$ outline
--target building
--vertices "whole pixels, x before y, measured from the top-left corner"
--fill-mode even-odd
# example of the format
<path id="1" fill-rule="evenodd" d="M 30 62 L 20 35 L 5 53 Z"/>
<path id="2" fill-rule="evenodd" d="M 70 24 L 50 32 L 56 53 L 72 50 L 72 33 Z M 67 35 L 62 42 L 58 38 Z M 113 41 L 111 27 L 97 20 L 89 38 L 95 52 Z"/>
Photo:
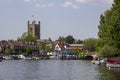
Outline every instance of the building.
<path id="1" fill-rule="evenodd" d="M 82 51 L 83 49 L 83 44 L 69 44 L 71 50 L 74 51 Z"/>
<path id="2" fill-rule="evenodd" d="M 28 34 L 30 34 L 37 37 L 39 40 L 40 38 L 40 22 L 39 20 L 37 25 L 35 21 L 32 21 L 31 25 L 29 21 L 28 22 Z"/>

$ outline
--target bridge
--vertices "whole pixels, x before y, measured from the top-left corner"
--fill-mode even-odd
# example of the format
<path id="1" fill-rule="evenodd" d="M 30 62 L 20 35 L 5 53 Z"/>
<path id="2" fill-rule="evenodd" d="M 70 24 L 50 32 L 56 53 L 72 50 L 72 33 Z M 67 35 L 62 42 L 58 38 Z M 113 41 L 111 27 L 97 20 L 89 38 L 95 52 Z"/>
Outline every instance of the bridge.
<path id="1" fill-rule="evenodd" d="M 96 53 L 94 52 L 90 52 L 92 53 L 85 53 L 85 59 L 90 60 L 95 59 L 93 58 L 97 57 Z"/>

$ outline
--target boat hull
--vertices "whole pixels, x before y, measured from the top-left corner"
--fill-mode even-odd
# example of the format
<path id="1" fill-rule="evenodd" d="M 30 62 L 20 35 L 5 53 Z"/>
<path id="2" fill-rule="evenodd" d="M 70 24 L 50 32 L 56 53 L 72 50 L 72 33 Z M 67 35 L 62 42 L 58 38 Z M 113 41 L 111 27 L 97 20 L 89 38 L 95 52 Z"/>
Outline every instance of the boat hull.
<path id="1" fill-rule="evenodd" d="M 110 63 L 106 63 L 106 66 L 109 68 L 120 68 L 120 64 Z"/>

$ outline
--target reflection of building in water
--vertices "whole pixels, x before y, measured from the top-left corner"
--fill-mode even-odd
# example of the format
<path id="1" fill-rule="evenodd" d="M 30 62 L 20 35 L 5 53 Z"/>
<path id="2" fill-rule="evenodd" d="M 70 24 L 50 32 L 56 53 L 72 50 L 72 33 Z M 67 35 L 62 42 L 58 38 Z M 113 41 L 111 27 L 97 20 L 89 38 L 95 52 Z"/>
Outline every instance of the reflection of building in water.
<path id="1" fill-rule="evenodd" d="M 39 40 L 40 38 L 40 20 L 37 25 L 34 20 L 33 22 L 32 20 L 32 24 L 29 23 L 29 20 L 28 23 L 28 34 L 30 34 L 37 37 Z"/>

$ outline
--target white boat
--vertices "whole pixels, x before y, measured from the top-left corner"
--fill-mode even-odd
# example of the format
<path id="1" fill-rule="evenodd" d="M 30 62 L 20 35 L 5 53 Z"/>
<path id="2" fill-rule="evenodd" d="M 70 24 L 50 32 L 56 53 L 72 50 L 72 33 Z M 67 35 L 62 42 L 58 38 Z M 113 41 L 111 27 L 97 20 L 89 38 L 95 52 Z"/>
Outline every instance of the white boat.
<path id="1" fill-rule="evenodd" d="M 96 60 L 92 60 L 92 63 L 98 65 L 100 65 L 100 61 Z"/>
<path id="2" fill-rule="evenodd" d="M 106 67 L 111 68 L 120 68 L 120 64 L 112 63 L 106 63 Z"/>
<path id="3" fill-rule="evenodd" d="M 112 58 L 108 58 L 106 63 L 106 67 L 111 68 L 120 68 L 120 57 L 114 57 Z"/>
<path id="4" fill-rule="evenodd" d="M 98 65 L 105 65 L 106 63 L 106 59 L 101 59 L 97 58 L 97 59 L 92 60 L 92 63 Z"/>

